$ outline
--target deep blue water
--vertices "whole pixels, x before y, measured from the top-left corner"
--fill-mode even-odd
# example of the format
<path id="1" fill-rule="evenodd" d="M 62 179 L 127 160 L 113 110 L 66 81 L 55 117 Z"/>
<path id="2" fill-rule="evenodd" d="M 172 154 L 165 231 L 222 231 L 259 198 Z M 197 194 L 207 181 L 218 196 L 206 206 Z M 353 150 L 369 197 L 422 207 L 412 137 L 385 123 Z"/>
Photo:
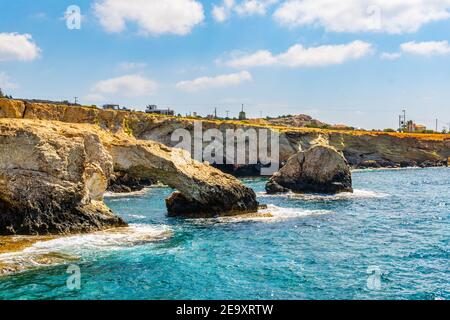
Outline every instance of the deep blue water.
<path id="1" fill-rule="evenodd" d="M 273 218 L 246 220 L 185 220 L 166 217 L 164 199 L 172 191 L 164 188 L 150 189 L 145 195 L 106 199 L 108 205 L 140 230 L 146 227 L 156 232 L 169 231 L 170 235 L 159 241 L 148 243 L 121 244 L 117 239 L 113 246 L 105 238 L 103 243 L 94 238 L 80 244 L 73 238 L 74 244 L 66 248 L 57 241 L 53 249 L 74 251 L 81 258 L 77 263 L 81 269 L 81 290 L 70 291 L 66 286 L 67 265 L 40 268 L 20 274 L 0 277 L 0 298 L 7 299 L 296 299 L 450 299 L 450 270 L 449 265 L 450 237 L 450 168 L 353 172 L 355 194 L 335 196 L 263 196 L 265 179 L 245 180 L 258 194 L 261 202 L 271 205 L 267 211 L 273 213 Z M 373 267 L 381 272 L 380 287 L 367 287 L 368 269 Z"/>

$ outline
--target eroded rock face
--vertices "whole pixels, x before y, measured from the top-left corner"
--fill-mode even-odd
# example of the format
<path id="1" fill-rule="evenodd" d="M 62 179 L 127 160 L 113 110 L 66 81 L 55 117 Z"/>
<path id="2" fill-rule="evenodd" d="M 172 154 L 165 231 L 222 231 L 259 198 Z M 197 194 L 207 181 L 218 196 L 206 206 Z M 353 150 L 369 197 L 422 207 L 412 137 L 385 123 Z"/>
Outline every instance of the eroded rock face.
<path id="1" fill-rule="evenodd" d="M 78 232 L 86 232 L 126 225 L 124 221 L 112 213 L 103 202 L 103 194 L 106 189 L 113 167 L 112 159 L 101 143 L 99 136 L 92 132 L 72 128 L 70 125 L 60 126 L 50 123 L 36 123 L 16 120 L 12 121 L 0 120 L 0 234 L 64 234 Z"/>
<path id="2" fill-rule="evenodd" d="M 305 151 L 300 152 L 290 158 L 285 166 L 270 179 L 266 186 L 267 193 L 279 193 L 291 191 L 301 193 L 305 193 L 312 192 L 333 194 L 343 192 L 353 192 L 350 168 L 342 154 L 332 147 L 323 145 L 316 145 Z"/>
<path id="3" fill-rule="evenodd" d="M 197 217 L 238 214 L 257 211 L 258 207 L 255 194 L 251 189 L 244 186 L 235 178 L 225 174 L 207 164 L 197 162 L 191 159 L 189 153 L 179 149 L 174 149 L 155 142 L 137 140 L 125 134 L 115 134 L 102 130 L 98 126 L 47 121 L 14 119 L 0 119 L 0 234 L 64 234 L 78 232 L 88 232 L 113 227 L 124 226 L 125 222 L 110 211 L 103 202 L 103 196 L 114 171 L 127 175 L 128 179 L 139 181 L 160 181 L 178 190 L 167 202 L 169 214 Z"/>
<path id="4" fill-rule="evenodd" d="M 118 193 L 127 193 L 139 191 L 143 190 L 144 188 L 148 187 L 157 183 L 157 181 L 150 178 L 146 178 L 140 179 L 139 177 L 131 175 L 125 172 L 116 171 L 111 177 L 109 185 L 107 190 L 111 192 Z"/>
<path id="5" fill-rule="evenodd" d="M 298 152 L 300 146 L 305 150 L 314 144 L 319 138 L 343 153 L 349 164 L 357 168 L 366 168 L 367 161 L 376 162 L 376 166 L 385 167 L 399 167 L 402 161 L 417 165 L 439 164 L 446 161 L 450 156 L 450 135 L 437 135 L 360 132 L 355 131 L 348 132 L 337 130 L 331 131 L 325 130 L 320 133 L 314 129 L 299 129 L 291 127 L 284 130 L 280 136 L 280 161 L 285 162 L 293 155 Z M 193 130 L 193 120 L 184 118 L 162 117 L 140 112 L 129 112 L 113 110 L 103 110 L 91 107 L 70 106 L 27 102 L 0 98 L 0 118 L 32 119 L 37 120 L 55 120 L 68 123 L 82 123 L 95 124 L 108 131 L 115 133 L 125 132 L 138 139 L 157 141 L 170 147 L 176 144 L 170 140 L 173 131 L 180 128 Z M 232 123 L 223 122 L 219 123 L 203 120 L 204 129 L 215 128 L 222 131 L 227 129 L 253 127 L 250 125 L 239 126 Z M 256 172 L 259 176 L 258 165 L 253 168 L 237 166 L 233 168 L 226 167 L 224 172 L 231 172 L 237 175 L 246 175 L 250 172 Z M 305 122 L 294 125 L 309 125 Z M 315 126 L 321 126 L 317 123 L 311 123 Z M 252 128 L 258 129 L 260 125 Z M 309 121 L 307 117 L 303 120 Z"/>
<path id="6" fill-rule="evenodd" d="M 246 187 L 238 180 L 232 176 L 225 174 L 209 165 L 192 160 L 190 154 L 184 150 L 170 148 L 158 143 L 147 141 L 138 141 L 132 146 L 125 142 L 115 141 L 107 146 L 113 158 L 115 169 L 121 171 L 126 172 L 130 175 L 142 179 L 151 179 L 159 181 L 177 190 L 174 194 L 167 199 L 166 203 L 169 215 L 174 216 L 205 217 L 212 217 L 222 215 L 231 215 L 257 211 L 258 205 L 254 191 Z"/>

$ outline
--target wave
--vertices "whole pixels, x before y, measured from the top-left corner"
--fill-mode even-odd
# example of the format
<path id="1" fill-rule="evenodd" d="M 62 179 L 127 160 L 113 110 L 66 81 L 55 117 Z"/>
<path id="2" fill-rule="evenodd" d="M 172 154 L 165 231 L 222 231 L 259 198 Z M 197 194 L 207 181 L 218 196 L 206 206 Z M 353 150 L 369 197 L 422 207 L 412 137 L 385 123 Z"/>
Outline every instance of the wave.
<path id="1" fill-rule="evenodd" d="M 123 193 L 105 192 L 104 197 L 107 198 L 121 198 L 134 197 L 138 197 L 144 195 L 152 189 L 154 189 L 150 187 L 146 187 L 138 191 L 129 192 Z"/>
<path id="2" fill-rule="evenodd" d="M 128 227 L 112 229 L 89 234 L 85 234 L 62 237 L 44 241 L 37 241 L 30 246 L 20 251 L 4 253 L 0 255 L 0 275 L 15 273 L 41 267 L 58 265 L 72 262 L 80 260 L 85 254 L 94 253 L 101 251 L 108 251 L 164 240 L 171 237 L 173 233 L 171 229 L 167 226 L 161 225 L 151 225 L 135 224 Z"/>
<path id="3" fill-rule="evenodd" d="M 134 219 L 140 219 L 138 220 L 146 219 L 147 217 L 143 215 L 128 214 L 127 216 Z"/>
<path id="4" fill-rule="evenodd" d="M 188 219 L 191 223 L 204 225 L 205 224 L 228 223 L 249 222 L 247 221 L 270 223 L 282 221 L 291 219 L 315 216 L 328 215 L 335 213 L 329 210 L 309 210 L 298 208 L 291 208 L 281 207 L 274 205 L 268 205 L 267 209 L 260 209 L 257 213 L 245 214 L 235 216 L 223 217 L 210 218 L 198 219 Z"/>
<path id="5" fill-rule="evenodd" d="M 379 198 L 383 198 L 389 196 L 388 194 L 374 191 L 367 190 L 355 189 L 353 193 L 348 192 L 331 195 L 321 194 L 302 194 L 290 192 L 283 194 L 276 194 L 272 195 L 264 192 L 258 192 L 257 196 L 261 198 L 286 198 L 291 199 L 316 200 L 322 201 L 327 200 L 343 200 L 360 199 Z"/>
<path id="6" fill-rule="evenodd" d="M 167 185 L 161 183 L 157 183 L 143 188 L 141 190 L 129 192 L 119 193 L 108 191 L 104 193 L 104 197 L 107 198 L 120 198 L 133 197 L 145 195 L 145 194 L 154 189 L 169 188 Z"/>

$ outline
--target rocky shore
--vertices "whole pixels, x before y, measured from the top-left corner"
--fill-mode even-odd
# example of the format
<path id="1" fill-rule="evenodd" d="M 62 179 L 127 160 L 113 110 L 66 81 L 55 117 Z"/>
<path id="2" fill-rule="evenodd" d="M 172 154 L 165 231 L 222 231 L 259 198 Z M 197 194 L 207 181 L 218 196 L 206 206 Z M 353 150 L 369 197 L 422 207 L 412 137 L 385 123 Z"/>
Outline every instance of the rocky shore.
<path id="1" fill-rule="evenodd" d="M 194 161 L 188 152 L 173 148 L 176 142 L 171 141 L 171 134 L 178 128 L 194 131 L 194 119 L 151 115 L 140 112 L 105 110 L 92 107 L 53 105 L 0 98 L 0 234 L 64 234 L 78 232 L 88 232 L 126 225 L 125 221 L 113 214 L 103 203 L 103 194 L 108 189 L 114 192 L 128 192 L 137 190 L 160 181 L 176 191 L 165 201 L 170 216 L 207 217 L 235 215 L 256 212 L 258 208 L 255 193 L 225 171 L 235 175 L 258 175 L 261 165 L 225 166 L 216 169 L 208 164 Z M 351 179 L 347 170 L 347 165 L 353 168 L 365 168 L 446 165 L 450 155 L 450 136 L 327 130 L 285 127 L 267 127 L 232 121 L 202 121 L 203 129 L 217 129 L 224 132 L 228 129 L 276 130 L 280 135 L 280 162 L 287 165 L 272 181 L 272 191 L 283 188 L 296 191 L 338 192 L 351 190 Z M 308 151 L 299 154 L 299 150 L 316 150 L 315 145 L 333 149 L 340 157 L 331 157 L 329 168 L 335 168 L 339 174 L 321 175 L 313 170 L 298 170 L 290 174 L 290 169 L 305 165 Z M 328 152 L 321 152 L 321 162 Z"/>
<path id="2" fill-rule="evenodd" d="M 95 231 L 109 228 L 126 226 L 125 222 L 110 211 L 103 202 L 103 195 L 115 171 L 124 173 L 140 181 L 145 180 L 160 181 L 178 191 L 168 199 L 168 210 L 171 215 L 194 216 L 212 216 L 238 214 L 257 211 L 256 193 L 244 186 L 235 178 L 205 164 L 192 160 L 189 153 L 179 149 L 173 149 L 155 142 L 137 140 L 124 133 L 112 133 L 101 129 L 97 126 L 85 124 L 71 124 L 53 121 L 13 119 L 0 119 L 0 235 L 25 234 L 64 234 Z"/>
<path id="3" fill-rule="evenodd" d="M 342 153 L 352 168 L 377 168 L 381 167 L 394 168 L 411 166 L 426 167 L 447 165 L 450 154 L 450 135 L 436 134 L 422 134 L 361 131 L 349 131 L 257 125 L 243 122 L 229 121 L 202 120 L 203 129 L 217 129 L 223 132 L 228 129 L 242 128 L 246 129 L 251 128 L 257 130 L 268 128 L 280 132 L 280 161 L 285 163 L 289 158 L 300 150 L 305 150 L 318 143 L 330 145 Z M 126 133 L 137 139 L 155 141 L 170 147 L 176 146 L 176 142 L 171 142 L 171 134 L 177 129 L 182 128 L 193 132 L 195 119 L 161 116 L 146 114 L 142 112 L 134 112 L 110 110 L 103 110 L 92 107 L 84 107 L 44 104 L 4 99 L 0 99 L 0 118 L 52 120 L 70 123 L 86 123 L 96 125 L 105 130 L 114 133 Z M 259 175 L 260 164 L 243 166 L 218 166 L 222 171 L 238 176 L 246 176 Z"/>

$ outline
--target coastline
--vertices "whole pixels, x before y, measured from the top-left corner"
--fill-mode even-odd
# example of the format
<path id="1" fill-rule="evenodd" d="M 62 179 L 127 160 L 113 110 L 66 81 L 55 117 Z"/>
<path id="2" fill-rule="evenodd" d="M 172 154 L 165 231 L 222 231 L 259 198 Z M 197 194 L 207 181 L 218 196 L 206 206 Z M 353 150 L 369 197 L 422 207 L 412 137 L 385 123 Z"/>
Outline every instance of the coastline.
<path id="1" fill-rule="evenodd" d="M 111 250 L 161 241 L 171 237 L 174 232 L 168 227 L 156 225 L 148 225 L 132 224 L 127 227 L 119 227 L 91 233 L 76 233 L 68 235 L 52 236 L 0 236 L 0 276 L 12 275 L 38 268 L 65 264 L 78 261 L 83 257 L 79 252 L 84 246 L 86 250 Z"/>

